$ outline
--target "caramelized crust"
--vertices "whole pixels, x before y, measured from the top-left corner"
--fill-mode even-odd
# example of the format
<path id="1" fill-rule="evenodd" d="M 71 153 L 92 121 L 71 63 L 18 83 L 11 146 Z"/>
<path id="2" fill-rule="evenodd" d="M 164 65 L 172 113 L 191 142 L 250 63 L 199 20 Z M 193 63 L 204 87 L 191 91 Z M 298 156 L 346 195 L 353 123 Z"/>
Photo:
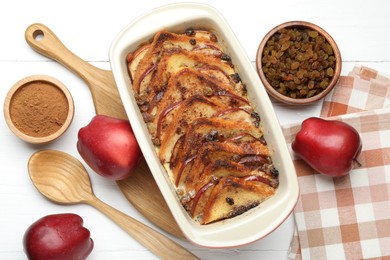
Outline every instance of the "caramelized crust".
<path id="1" fill-rule="evenodd" d="M 160 160 L 171 180 L 184 207 L 193 218 L 201 224 L 208 224 L 241 214 L 258 205 L 276 193 L 278 185 L 278 172 L 273 165 L 272 158 L 263 134 L 260 117 L 254 110 L 247 98 L 245 87 L 233 65 L 230 58 L 224 51 L 214 34 L 208 31 L 188 30 L 181 35 L 163 30 L 157 33 L 151 42 L 143 45 L 127 56 L 128 69 L 136 99 Z"/>
<path id="2" fill-rule="evenodd" d="M 168 84 L 163 94 L 163 98 L 153 104 L 149 103 L 149 105 L 145 111 L 153 120 L 148 123 L 149 130 L 152 137 L 160 139 L 160 136 L 156 136 L 156 131 L 161 117 L 173 110 L 175 106 L 178 106 L 180 102 L 193 96 L 204 96 L 213 99 L 220 99 L 225 98 L 225 103 L 231 103 L 231 105 L 236 107 L 248 105 L 249 103 L 247 100 L 241 97 L 242 93 L 238 93 L 230 84 L 227 84 L 217 81 L 206 74 L 190 68 L 183 68 L 169 78 Z"/>
<path id="3" fill-rule="evenodd" d="M 197 155 L 184 169 L 184 175 L 182 172 L 180 177 L 184 182 L 188 190 L 198 190 L 203 184 L 201 180 L 208 180 L 207 176 L 218 177 L 224 177 L 229 176 L 242 177 L 251 175 L 258 176 L 262 176 L 271 182 L 272 176 L 270 175 L 266 176 L 262 166 L 268 163 L 269 153 L 265 146 L 261 144 L 237 144 L 222 142 L 207 142 L 201 146 Z M 249 156 L 256 156 L 259 158 L 251 164 L 247 165 L 243 159 Z"/>
<path id="4" fill-rule="evenodd" d="M 204 207 L 203 213 L 204 213 L 201 224 L 207 224 L 215 221 L 232 217 L 240 214 L 258 205 L 266 199 L 274 194 L 275 190 L 271 187 L 261 182 L 257 182 L 247 181 L 243 179 L 234 177 L 225 177 L 220 179 L 217 185 L 212 190 Z"/>
<path id="5" fill-rule="evenodd" d="M 170 162 L 172 171 L 175 172 L 185 160 L 189 159 L 198 153 L 198 150 L 204 143 L 212 141 L 222 141 L 240 134 L 243 132 L 247 133 L 258 139 L 262 137 L 262 132 L 254 124 L 243 121 L 233 121 L 228 119 L 216 117 L 210 118 L 199 118 L 193 121 L 191 125 L 188 127 L 181 146 L 179 149 L 181 154 L 175 155 L 176 161 L 171 160 Z M 162 159 L 166 160 L 173 155 L 168 155 Z"/>

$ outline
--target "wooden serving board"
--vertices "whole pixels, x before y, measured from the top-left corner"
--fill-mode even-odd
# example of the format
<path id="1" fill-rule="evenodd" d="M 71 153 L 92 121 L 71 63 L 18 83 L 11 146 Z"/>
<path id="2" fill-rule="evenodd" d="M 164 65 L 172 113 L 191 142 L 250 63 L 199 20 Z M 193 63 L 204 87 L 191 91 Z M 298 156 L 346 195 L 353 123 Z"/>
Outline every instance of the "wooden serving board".
<path id="1" fill-rule="evenodd" d="M 98 68 L 83 60 L 66 48 L 56 35 L 47 27 L 42 24 L 32 24 L 26 29 L 25 36 L 26 41 L 35 51 L 60 63 L 82 78 L 88 86 L 91 92 L 96 114 L 101 114 L 123 119 L 128 119 L 121 100 L 111 71 Z M 185 238 L 175 221 L 145 161 L 143 159 L 132 176 L 124 180 L 116 182 L 125 196 L 133 205 L 138 210 L 147 218 L 152 222 L 164 230 L 180 238 Z"/>

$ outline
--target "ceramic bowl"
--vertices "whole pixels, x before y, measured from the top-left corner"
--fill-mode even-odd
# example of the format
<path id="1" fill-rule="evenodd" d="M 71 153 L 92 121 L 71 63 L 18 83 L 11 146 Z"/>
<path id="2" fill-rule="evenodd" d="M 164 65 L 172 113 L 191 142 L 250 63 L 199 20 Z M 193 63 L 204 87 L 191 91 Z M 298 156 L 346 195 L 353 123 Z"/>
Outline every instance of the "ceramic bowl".
<path id="1" fill-rule="evenodd" d="M 135 20 L 122 30 L 113 42 L 110 49 L 110 63 L 119 92 L 127 114 L 146 161 L 159 188 L 173 216 L 183 233 L 189 241 L 202 246 L 216 248 L 232 247 L 247 244 L 264 237 L 277 228 L 290 214 L 298 200 L 298 184 L 295 170 L 278 121 L 269 98 L 264 89 L 250 61 L 224 18 L 214 8 L 201 4 L 182 3 L 164 6 L 151 11 Z M 206 225 L 201 225 L 193 220 L 182 206 L 179 200 L 174 187 L 160 162 L 136 101 L 133 92 L 126 62 L 126 56 L 153 37 L 155 33 L 162 29 L 166 29 L 175 32 L 183 32 L 188 28 L 209 30 L 222 40 L 227 54 L 231 57 L 236 69 L 239 71 L 242 81 L 246 83 L 249 98 L 262 119 L 262 124 L 269 147 L 272 152 L 273 161 L 278 169 L 280 185 L 275 195 L 257 207 L 233 218 Z"/>
<path id="2" fill-rule="evenodd" d="M 68 128 L 74 116 L 74 104 L 72 96 L 66 86 L 56 79 L 52 77 L 44 75 L 33 75 L 22 79 L 15 84 L 9 91 L 5 99 L 3 110 L 6 122 L 8 126 L 15 135 L 26 142 L 34 144 L 45 144 L 53 141 L 62 135 Z M 47 92 L 52 91 L 58 97 L 60 102 L 55 103 L 50 106 L 44 105 L 42 92 Z M 35 114 L 59 109 L 56 113 L 52 113 L 45 118 L 37 117 L 34 124 L 33 120 L 24 120 L 29 117 L 32 118 Z M 48 130 L 49 123 L 52 124 L 52 129 Z M 63 105 L 67 108 L 62 111 Z M 58 106 L 59 103 L 63 103 L 61 107 Z M 19 116 L 22 115 L 24 119 Z"/>
<path id="3" fill-rule="evenodd" d="M 279 101 L 287 104 L 294 105 L 307 105 L 322 99 L 334 88 L 340 76 L 342 64 L 341 54 L 337 45 L 333 38 L 322 28 L 314 24 L 308 22 L 302 21 L 291 21 L 279 25 L 274 28 L 268 32 L 262 40 L 258 48 L 256 59 L 256 63 L 258 74 L 269 95 Z M 265 74 L 263 70 L 264 68 L 263 59 L 264 49 L 272 36 L 276 34 L 279 30 L 284 29 L 289 29 L 294 28 L 303 29 L 307 28 L 314 31 L 317 31 L 319 35 L 323 36 L 333 49 L 333 54 L 335 58 L 335 67 L 333 71 L 333 76 L 329 78 L 329 83 L 326 88 L 322 90 L 323 91 L 311 97 L 299 98 L 294 98 L 281 93 L 276 90 L 270 83 Z"/>

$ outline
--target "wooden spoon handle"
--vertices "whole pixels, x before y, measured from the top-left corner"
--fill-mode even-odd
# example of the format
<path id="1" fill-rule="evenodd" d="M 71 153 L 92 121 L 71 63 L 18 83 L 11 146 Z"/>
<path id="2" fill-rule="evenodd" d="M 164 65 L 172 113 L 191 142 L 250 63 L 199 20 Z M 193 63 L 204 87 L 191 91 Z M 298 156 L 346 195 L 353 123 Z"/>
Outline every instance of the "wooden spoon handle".
<path id="1" fill-rule="evenodd" d="M 25 34 L 25 38 L 27 42 L 34 50 L 43 55 L 57 61 L 77 74 L 87 82 L 91 77 L 95 77 L 97 74 L 95 73 L 101 73 L 105 71 L 94 66 L 83 60 L 68 49 L 50 29 L 46 26 L 42 24 L 36 23 L 31 25 L 26 29 Z"/>
<path id="2" fill-rule="evenodd" d="M 142 223 L 112 207 L 98 199 L 98 198 L 94 196 L 91 200 L 87 201 L 87 203 L 99 210 L 111 219 L 116 223 L 124 230 L 135 239 L 162 259 L 199 259 L 194 255 L 183 247 L 167 237 Z"/>

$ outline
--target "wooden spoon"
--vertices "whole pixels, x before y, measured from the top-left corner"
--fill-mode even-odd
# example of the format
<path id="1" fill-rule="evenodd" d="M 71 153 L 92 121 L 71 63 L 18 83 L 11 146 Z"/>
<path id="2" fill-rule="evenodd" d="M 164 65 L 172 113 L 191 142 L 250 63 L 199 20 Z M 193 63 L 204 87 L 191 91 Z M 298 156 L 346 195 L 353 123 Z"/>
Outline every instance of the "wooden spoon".
<path id="1" fill-rule="evenodd" d="M 91 185 L 89 176 L 83 165 L 74 157 L 66 153 L 53 150 L 43 150 L 33 154 L 29 160 L 28 165 L 28 169 L 30 177 L 35 187 L 47 198 L 57 203 L 64 204 L 70 204 L 85 203 L 90 205 L 99 210 L 116 223 L 135 239 L 162 259 L 198 259 L 197 257 L 175 242 L 167 237 L 140 222 L 108 205 L 97 198 L 94 194 Z"/>

